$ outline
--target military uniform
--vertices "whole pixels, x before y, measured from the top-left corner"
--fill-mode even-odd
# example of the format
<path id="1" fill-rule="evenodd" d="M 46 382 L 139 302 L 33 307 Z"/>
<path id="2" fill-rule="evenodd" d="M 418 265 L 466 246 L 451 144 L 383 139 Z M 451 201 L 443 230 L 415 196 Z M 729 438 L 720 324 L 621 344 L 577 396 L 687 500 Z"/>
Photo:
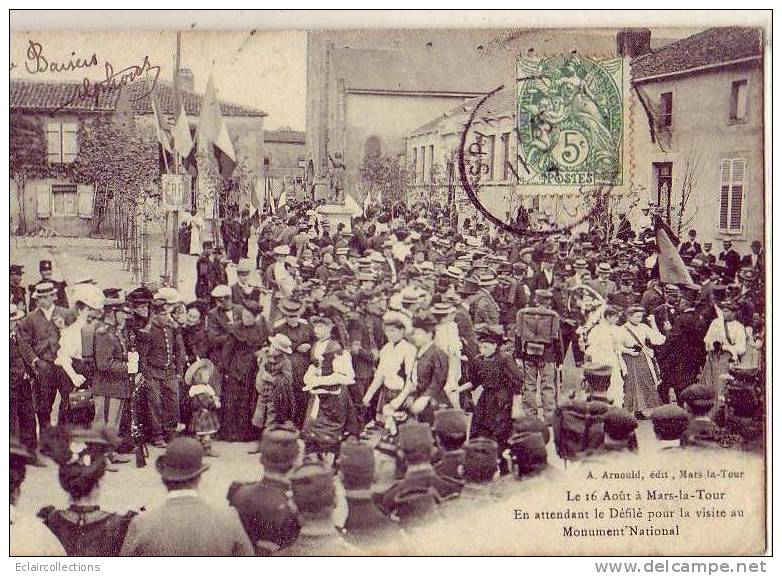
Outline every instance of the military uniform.
<path id="1" fill-rule="evenodd" d="M 227 497 L 230 505 L 237 509 L 246 533 L 254 547 L 257 555 L 268 555 L 293 544 L 299 533 L 299 527 L 291 500 L 290 483 L 282 477 L 268 475 L 258 482 L 244 483 L 235 482 L 231 484 Z"/>
<path id="2" fill-rule="evenodd" d="M 524 308 L 518 312 L 516 323 L 516 357 L 521 359 L 524 378 L 523 399 L 524 410 L 528 416 L 538 417 L 537 395 L 539 391 L 544 418 L 550 419 L 554 413 L 556 398 L 556 365 L 561 364 L 564 356 L 559 314 L 548 307 L 552 294 L 546 290 L 537 290 L 535 296 L 540 305 Z M 527 330 L 527 318 L 549 319 L 545 322 L 532 320 Z"/>
<path id="3" fill-rule="evenodd" d="M 130 397 L 132 376 L 128 373 L 128 345 L 126 336 L 115 326 L 104 323 L 100 323 L 95 330 L 94 348 L 95 354 L 95 372 L 92 383 L 93 394 L 95 395 L 96 421 L 102 424 L 106 423 L 110 428 L 119 434 L 120 420 L 124 404 Z"/>
<path id="4" fill-rule="evenodd" d="M 145 380 L 144 393 L 148 409 L 148 434 L 154 440 L 161 440 L 164 436 L 172 437 L 178 424 L 179 416 L 178 382 L 183 370 L 186 356 L 181 335 L 176 324 L 170 318 L 154 316 L 148 329 L 138 332 L 142 340 L 140 353 L 141 359 L 141 370 Z"/>

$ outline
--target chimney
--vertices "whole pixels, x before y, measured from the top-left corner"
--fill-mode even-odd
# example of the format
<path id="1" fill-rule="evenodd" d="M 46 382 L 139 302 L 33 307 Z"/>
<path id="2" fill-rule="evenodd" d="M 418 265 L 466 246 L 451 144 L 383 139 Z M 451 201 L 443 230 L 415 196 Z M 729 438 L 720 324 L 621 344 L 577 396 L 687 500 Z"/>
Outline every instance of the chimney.
<path id="1" fill-rule="evenodd" d="M 619 31 L 616 36 L 617 52 L 619 56 L 626 56 L 632 59 L 651 52 L 651 30 L 647 28 L 626 28 Z"/>
<path id="2" fill-rule="evenodd" d="M 188 91 L 192 92 L 194 89 L 194 78 L 192 70 L 188 68 L 180 68 L 178 76 L 178 80 L 179 88 Z"/>

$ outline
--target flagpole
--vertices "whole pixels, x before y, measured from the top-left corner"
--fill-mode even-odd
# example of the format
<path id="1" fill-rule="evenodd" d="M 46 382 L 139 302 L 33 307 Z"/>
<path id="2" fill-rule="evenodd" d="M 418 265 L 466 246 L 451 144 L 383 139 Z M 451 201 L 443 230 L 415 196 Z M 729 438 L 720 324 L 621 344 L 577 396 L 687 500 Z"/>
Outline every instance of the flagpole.
<path id="1" fill-rule="evenodd" d="M 173 212 L 172 236 L 175 240 L 175 246 L 172 257 L 172 286 L 178 289 L 179 239 L 178 229 L 179 225 L 179 207 L 177 206 Z M 176 37 L 176 56 L 173 83 L 175 109 L 175 117 L 179 112 L 179 80 L 180 64 L 181 42 L 181 32 L 178 31 Z M 174 172 L 179 178 L 180 172 L 180 161 L 178 153 L 174 145 Z"/>

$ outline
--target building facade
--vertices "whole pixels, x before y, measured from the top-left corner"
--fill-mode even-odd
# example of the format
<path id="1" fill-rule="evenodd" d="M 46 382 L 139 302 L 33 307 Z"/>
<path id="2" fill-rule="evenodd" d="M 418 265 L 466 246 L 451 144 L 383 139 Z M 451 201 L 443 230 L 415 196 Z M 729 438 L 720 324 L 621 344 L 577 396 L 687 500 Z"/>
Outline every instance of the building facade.
<path id="1" fill-rule="evenodd" d="M 42 130 L 46 152 L 45 166 L 36 167 L 35 176 L 27 179 L 23 194 L 20 198 L 16 179 L 10 180 L 10 206 L 12 230 L 18 230 L 22 219 L 29 234 L 43 229 L 59 236 L 86 236 L 93 232 L 93 219 L 96 197 L 93 184 L 69 178 L 69 168 L 79 157 L 79 139 L 86 137 L 89 123 L 118 114 L 119 90 L 103 92 L 98 99 L 73 97 L 79 84 L 12 80 L 10 90 L 10 108 L 12 116 L 33 121 Z M 221 111 L 239 160 L 245 162 L 250 169 L 258 171 L 263 159 L 263 123 L 266 113 L 256 109 L 221 102 Z M 176 113 L 172 84 L 160 81 L 155 84 L 140 80 L 125 87 L 135 123 L 146 134 L 155 134 L 155 121 L 152 109 L 153 92 L 164 117 L 172 124 Z M 180 97 L 194 136 L 203 96 L 190 90 L 192 83 L 187 83 L 187 70 L 185 76 Z M 101 233 L 112 235 L 112 223 L 110 217 L 101 224 Z M 199 199 L 194 196 L 193 203 L 198 207 Z"/>
<path id="2" fill-rule="evenodd" d="M 693 227 L 702 241 L 732 240 L 737 250 L 748 254 L 751 241 L 764 239 L 764 166 L 763 47 L 761 30 L 746 28 L 715 28 L 707 30 L 635 59 L 632 64 L 633 84 L 641 105 L 635 108 L 634 150 L 637 182 L 649 191 L 649 202 L 659 205 L 674 229 L 684 235 Z"/>

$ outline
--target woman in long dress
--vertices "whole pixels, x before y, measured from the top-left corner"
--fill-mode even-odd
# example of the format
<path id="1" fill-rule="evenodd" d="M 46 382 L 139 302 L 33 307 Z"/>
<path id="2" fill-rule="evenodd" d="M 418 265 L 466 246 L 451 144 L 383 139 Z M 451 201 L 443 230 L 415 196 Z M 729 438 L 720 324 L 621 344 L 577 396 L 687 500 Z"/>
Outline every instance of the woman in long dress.
<path id="1" fill-rule="evenodd" d="M 651 346 L 658 346 L 664 343 L 666 338 L 658 329 L 653 315 L 648 316 L 649 324 L 644 323 L 644 308 L 640 306 L 631 306 L 627 312 L 627 322 L 624 326 L 624 335 L 623 344 L 628 350 L 621 355 L 625 365 L 625 385 L 624 408 L 640 418 L 646 418 L 644 413 L 662 404 L 657 392 L 660 377 Z"/>
<path id="2" fill-rule="evenodd" d="M 190 234 L 190 239 L 189 254 L 194 255 L 200 255 L 202 252 L 202 240 L 201 235 L 204 225 L 204 221 L 197 213 L 194 208 L 191 212 L 190 227 L 191 225 Z"/>
<path id="3" fill-rule="evenodd" d="M 587 343 L 585 354 L 593 362 L 611 367 L 610 384 L 606 395 L 613 402 L 614 406 L 623 407 L 624 401 L 624 381 L 623 374 L 628 370 L 622 357 L 623 353 L 633 351 L 625 346 L 627 333 L 624 328 L 617 325 L 619 318 L 619 310 L 614 306 L 603 307 L 601 320 L 587 333 Z"/>
<path id="4" fill-rule="evenodd" d="M 739 358 L 745 354 L 747 347 L 747 340 L 745 327 L 736 319 L 735 306 L 729 302 L 725 302 L 716 309 L 717 317 L 712 321 L 704 338 L 705 347 L 707 354 L 702 374 L 702 383 L 712 392 L 715 403 L 724 396 L 725 383 L 722 377 L 728 374 L 730 363 L 739 363 Z"/>

